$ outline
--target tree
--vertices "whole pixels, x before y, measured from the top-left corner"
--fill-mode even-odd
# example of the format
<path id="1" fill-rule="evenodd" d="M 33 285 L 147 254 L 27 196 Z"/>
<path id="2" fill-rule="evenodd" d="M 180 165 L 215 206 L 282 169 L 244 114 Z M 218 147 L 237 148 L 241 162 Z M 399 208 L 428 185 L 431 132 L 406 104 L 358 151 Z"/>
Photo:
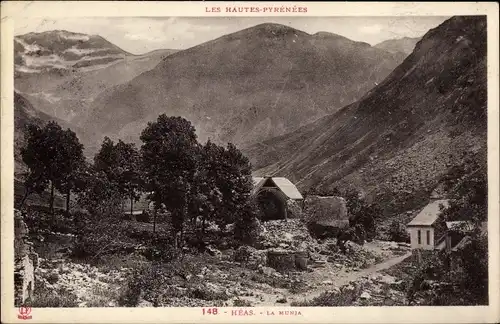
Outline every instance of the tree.
<path id="1" fill-rule="evenodd" d="M 452 254 L 445 254 L 440 256 L 440 262 L 429 262 L 423 269 L 440 264 L 441 271 L 447 275 L 441 278 L 442 285 L 432 289 L 427 302 L 432 305 L 483 305 L 488 304 L 488 240 L 485 225 L 488 216 L 487 203 L 487 168 L 485 152 L 477 154 L 465 154 L 462 159 L 463 163 L 450 169 L 443 179 L 451 199 L 448 207 L 442 210 L 440 218 L 444 221 L 467 221 L 467 226 L 472 224 L 472 231 L 468 230 L 466 234 L 469 238 L 463 246 Z M 455 266 L 444 271 L 450 263 L 451 260 Z M 426 274 L 417 274 L 417 276 L 427 278 Z"/>
<path id="2" fill-rule="evenodd" d="M 359 241 L 363 242 L 365 238 L 372 239 L 376 236 L 376 220 L 382 216 L 382 208 L 376 203 L 369 203 L 365 201 L 357 191 L 351 190 L 345 193 L 346 203 L 349 215 L 349 223 L 350 227 L 358 228 L 356 232 L 359 237 Z"/>
<path id="3" fill-rule="evenodd" d="M 58 191 L 66 194 L 66 211 L 69 215 L 70 207 L 70 198 L 72 190 L 79 191 L 83 190 L 84 183 L 83 178 L 87 171 L 85 162 L 85 158 L 83 154 L 83 146 L 79 141 L 75 133 L 69 129 L 66 129 L 61 135 L 61 142 L 59 154 L 60 160 L 58 163 L 60 172 L 59 176 L 55 181 L 55 186 Z"/>
<path id="4" fill-rule="evenodd" d="M 115 170 L 118 163 L 118 158 L 116 152 L 114 143 L 109 137 L 105 137 L 102 144 L 100 149 L 94 157 L 94 165 L 95 171 L 99 172 L 101 171 L 105 173 L 111 181 L 115 180 L 114 177 Z"/>
<path id="5" fill-rule="evenodd" d="M 96 171 L 105 173 L 111 186 L 115 186 L 123 198 L 131 199 L 131 214 L 133 210 L 133 202 L 137 200 L 140 196 L 141 177 L 140 176 L 140 155 L 134 143 L 126 143 L 120 140 L 115 144 L 110 138 L 105 137 L 99 151 L 94 158 L 94 164 Z"/>
<path id="6" fill-rule="evenodd" d="M 238 241 L 251 246 L 255 244 L 260 233 L 260 223 L 258 220 L 258 207 L 253 200 L 249 200 L 240 210 L 239 215 L 235 222 L 234 231 L 234 238 Z"/>
<path id="7" fill-rule="evenodd" d="M 24 181 L 25 193 L 19 205 L 19 209 L 23 206 L 26 199 L 32 192 L 41 193 L 48 187 L 48 178 L 45 173 L 47 155 L 44 152 L 44 141 L 43 130 L 38 126 L 34 124 L 28 124 L 24 131 L 24 137 L 26 142 L 23 148 L 21 148 L 21 154 L 23 161 L 28 166 L 28 172 Z"/>
<path id="8" fill-rule="evenodd" d="M 86 209 L 90 214 L 99 217 L 114 217 L 120 209 L 121 199 L 122 197 L 116 185 L 110 181 L 108 177 L 104 171 L 98 171 L 94 166 L 90 166 L 89 169 L 88 176 L 85 181 L 85 189 L 80 194 L 78 198 L 79 205 Z"/>
<path id="9" fill-rule="evenodd" d="M 42 128 L 35 125 L 28 125 L 25 135 L 27 143 L 21 150 L 21 154 L 24 161 L 30 170 L 26 182 L 27 194 L 34 191 L 40 191 L 45 189 L 49 182 L 51 190 L 49 203 L 51 212 L 53 213 L 54 197 L 56 187 L 61 188 L 65 188 L 68 195 L 70 190 L 75 186 L 75 178 L 76 170 L 80 167 L 84 160 L 83 155 L 83 145 L 79 143 L 75 133 L 69 129 L 63 130 L 56 122 L 51 121 Z"/>
<path id="10" fill-rule="evenodd" d="M 192 186 L 196 171 L 199 152 L 199 147 L 194 127 L 186 119 L 179 117 L 169 117 L 162 113 L 155 122 L 150 122 L 142 132 L 140 137 L 143 143 L 141 147 L 142 163 L 146 191 L 152 193 L 148 196 L 154 203 L 156 208 L 164 204 L 172 215 L 172 226 L 182 239 L 184 224 L 188 213 L 189 199 L 193 190 Z"/>
<path id="11" fill-rule="evenodd" d="M 208 140 L 205 145 L 200 148 L 200 153 L 196 171 L 192 188 L 192 193 L 189 205 L 189 210 L 194 220 L 201 216 L 201 221 L 200 236 L 204 235 L 207 221 L 212 221 L 217 219 L 222 209 L 223 200 L 223 196 L 218 186 L 219 178 L 219 163 L 224 153 L 224 148 L 217 145 Z"/>
<path id="12" fill-rule="evenodd" d="M 235 219 L 242 217 L 242 213 L 248 205 L 251 198 L 251 194 L 253 187 L 253 181 L 251 175 L 251 166 L 249 160 L 233 144 L 229 143 L 218 161 L 219 165 L 219 169 L 217 175 L 217 186 L 222 194 L 224 205 L 221 212 L 222 217 L 218 217 L 218 224 L 223 229 L 226 225 L 235 221 Z"/>
<path id="13" fill-rule="evenodd" d="M 139 165 L 140 163 L 140 156 L 137 149 L 133 143 L 124 143 L 123 141 L 119 140 L 115 147 L 117 162 L 116 176 L 119 190 L 122 195 L 129 198 L 131 203 L 130 209 L 131 215 L 133 211 L 133 204 L 140 196 L 140 191 L 141 181 Z"/>

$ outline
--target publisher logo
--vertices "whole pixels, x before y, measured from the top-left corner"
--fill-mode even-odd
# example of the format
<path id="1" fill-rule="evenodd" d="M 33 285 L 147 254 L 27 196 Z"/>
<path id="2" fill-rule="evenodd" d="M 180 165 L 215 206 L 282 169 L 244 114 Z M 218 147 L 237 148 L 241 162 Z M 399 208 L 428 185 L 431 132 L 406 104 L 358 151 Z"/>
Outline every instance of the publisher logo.
<path id="1" fill-rule="evenodd" d="M 32 319 L 32 316 L 30 315 L 31 311 L 31 307 L 24 306 L 20 306 L 19 309 L 18 319 L 24 319 L 22 320 Z"/>

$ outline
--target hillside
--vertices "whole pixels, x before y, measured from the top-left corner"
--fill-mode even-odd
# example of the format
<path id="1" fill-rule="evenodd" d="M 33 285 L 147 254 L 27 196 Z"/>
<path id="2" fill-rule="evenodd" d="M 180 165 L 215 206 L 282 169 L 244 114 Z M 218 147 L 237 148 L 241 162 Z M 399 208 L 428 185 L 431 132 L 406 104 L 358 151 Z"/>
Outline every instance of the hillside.
<path id="1" fill-rule="evenodd" d="M 14 148 L 15 170 L 15 174 L 16 178 L 21 172 L 26 171 L 20 155 L 20 150 L 24 141 L 24 129 L 26 125 L 33 123 L 41 126 L 52 120 L 55 121 L 64 128 L 71 128 L 80 137 L 85 137 L 83 130 L 70 124 L 67 122 L 51 116 L 34 108 L 31 102 L 16 91 L 14 93 Z"/>
<path id="2" fill-rule="evenodd" d="M 335 187 L 353 186 L 366 192 L 369 197 L 383 203 L 390 211 L 407 210 L 423 202 L 438 183 L 440 178 L 451 166 L 461 163 L 463 154 L 476 152 L 485 153 L 486 147 L 487 104 L 486 63 L 486 18 L 479 17 L 454 17 L 428 32 L 416 46 L 415 50 L 380 84 L 369 92 L 359 101 L 289 134 L 266 141 L 245 149 L 257 170 L 256 174 L 272 174 L 289 177 L 303 189 L 313 187 L 329 190 Z"/>
<path id="3" fill-rule="evenodd" d="M 24 35 L 16 36 L 14 40 L 15 50 L 14 54 L 15 64 L 15 88 L 34 104 L 38 109 L 52 116 L 75 123 L 85 117 L 88 104 L 104 89 L 126 82 L 143 72 L 153 68 L 157 64 L 166 56 L 176 51 L 174 50 L 163 50 L 155 51 L 142 55 L 132 55 L 99 36 L 82 34 L 65 31 L 50 31 L 41 33 L 29 33 Z"/>
<path id="4" fill-rule="evenodd" d="M 94 130 L 98 143 L 104 135 L 136 141 L 147 122 L 154 119 L 161 113 L 180 115 L 192 121 L 202 141 L 210 138 L 217 142 L 252 143 L 286 133 L 355 101 L 391 72 L 403 59 L 404 55 L 391 53 L 334 34 L 322 33 L 311 35 L 286 26 L 274 24 L 261 24 L 199 45 L 168 56 L 155 68 L 138 76 L 131 81 L 103 92 L 92 104 L 85 128 Z"/>
<path id="5" fill-rule="evenodd" d="M 416 45 L 421 39 L 420 37 L 413 38 L 407 37 L 402 37 L 404 38 L 386 40 L 378 44 L 374 45 L 374 47 L 382 49 L 392 53 L 403 53 L 407 55 L 413 52 Z"/>

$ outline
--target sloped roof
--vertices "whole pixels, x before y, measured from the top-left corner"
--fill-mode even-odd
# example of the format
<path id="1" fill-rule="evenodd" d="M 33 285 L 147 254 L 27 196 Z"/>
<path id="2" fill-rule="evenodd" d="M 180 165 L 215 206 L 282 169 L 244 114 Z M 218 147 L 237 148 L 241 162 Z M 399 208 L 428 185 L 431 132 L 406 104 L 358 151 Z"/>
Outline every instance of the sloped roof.
<path id="1" fill-rule="evenodd" d="M 272 181 L 280 191 L 284 194 L 290 199 L 303 199 L 303 197 L 296 187 L 291 181 L 286 178 L 282 177 L 272 177 L 268 178 L 260 177 L 253 177 L 254 187 L 254 193 L 256 193 L 268 179 L 272 180 Z"/>
<path id="2" fill-rule="evenodd" d="M 462 238 L 462 239 L 456 246 L 452 248 L 452 251 L 455 252 L 460 250 L 467 246 L 468 243 L 471 242 L 471 238 L 470 236 L 466 236 Z"/>
<path id="3" fill-rule="evenodd" d="M 438 218 L 441 211 L 440 206 L 448 207 L 448 200 L 437 200 L 433 201 L 426 206 L 424 208 L 411 222 L 406 225 L 408 226 L 431 226 Z"/>
<path id="4" fill-rule="evenodd" d="M 285 178 L 281 177 L 273 177 L 272 179 L 277 186 L 291 199 L 303 199 L 303 197 L 298 190 L 294 184 L 289 180 Z"/>
<path id="5" fill-rule="evenodd" d="M 259 186 L 261 183 L 262 182 L 263 182 L 265 178 L 263 177 L 253 177 L 253 183 L 255 187 Z"/>

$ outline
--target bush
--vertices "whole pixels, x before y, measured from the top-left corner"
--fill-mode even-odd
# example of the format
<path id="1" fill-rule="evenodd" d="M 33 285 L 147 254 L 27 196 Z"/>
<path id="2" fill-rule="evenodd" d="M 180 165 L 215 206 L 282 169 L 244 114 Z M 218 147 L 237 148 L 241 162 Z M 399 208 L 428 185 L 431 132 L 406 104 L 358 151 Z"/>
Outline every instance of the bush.
<path id="1" fill-rule="evenodd" d="M 253 305 L 250 301 L 243 299 L 238 298 L 233 301 L 233 307 L 253 307 Z"/>
<path id="2" fill-rule="evenodd" d="M 149 223 L 151 222 L 151 217 L 149 213 L 147 212 L 143 212 L 143 213 L 136 215 L 135 218 L 138 222 Z"/>
<path id="3" fill-rule="evenodd" d="M 121 293 L 118 299 L 118 305 L 122 307 L 135 307 L 139 304 L 143 286 L 143 280 L 141 279 L 141 275 L 138 270 L 132 274 L 126 282 L 125 286 L 121 289 Z"/>
<path id="4" fill-rule="evenodd" d="M 410 236 L 408 232 L 406 230 L 405 225 L 396 220 L 394 220 L 391 224 L 389 230 L 388 235 L 389 233 L 389 239 L 393 241 L 400 242 L 405 242 L 409 243 L 410 241 Z"/>
<path id="5" fill-rule="evenodd" d="M 76 213 L 69 216 L 64 212 L 60 210 L 55 210 L 53 215 L 49 212 L 47 207 L 39 206 L 29 206 L 23 213 L 23 218 L 31 233 L 35 234 L 36 233 L 52 232 L 59 233 L 69 233 L 73 234 L 75 232 L 74 217 L 79 217 L 80 213 Z"/>
<path id="6" fill-rule="evenodd" d="M 209 301 L 221 300 L 225 301 L 229 299 L 229 296 L 224 292 L 226 291 L 217 291 L 209 289 L 205 288 L 207 287 L 200 286 L 190 290 L 189 297 Z"/>
<path id="7" fill-rule="evenodd" d="M 234 226 L 234 237 L 238 242 L 252 246 L 255 245 L 259 236 L 261 228 L 261 224 L 257 217 L 258 209 L 257 205 L 253 202 L 248 202 L 243 208 L 240 217 L 236 219 Z"/>
<path id="8" fill-rule="evenodd" d="M 82 218 L 77 221 L 77 236 L 72 251 L 73 257 L 80 258 L 87 258 L 98 259 L 110 254 L 122 251 L 134 243 L 126 235 L 126 229 L 122 224 L 112 223 L 109 219 L 100 220 L 89 218 Z"/>
<path id="9" fill-rule="evenodd" d="M 66 307 L 70 308 L 74 307 L 78 307 L 78 303 L 76 295 L 66 290 L 62 289 L 55 291 L 47 289 L 43 283 L 37 281 L 36 288 L 33 292 L 33 299 L 28 299 L 25 303 L 26 306 L 44 308 L 61 308 Z"/>
<path id="10" fill-rule="evenodd" d="M 340 292 L 324 292 L 319 296 L 309 301 L 297 302 L 292 302 L 291 306 L 309 307 L 324 306 L 328 307 L 343 306 L 353 306 L 354 302 L 357 300 L 361 293 L 361 289 L 360 285 L 359 287 L 354 287 L 354 289 L 345 289 Z"/>

